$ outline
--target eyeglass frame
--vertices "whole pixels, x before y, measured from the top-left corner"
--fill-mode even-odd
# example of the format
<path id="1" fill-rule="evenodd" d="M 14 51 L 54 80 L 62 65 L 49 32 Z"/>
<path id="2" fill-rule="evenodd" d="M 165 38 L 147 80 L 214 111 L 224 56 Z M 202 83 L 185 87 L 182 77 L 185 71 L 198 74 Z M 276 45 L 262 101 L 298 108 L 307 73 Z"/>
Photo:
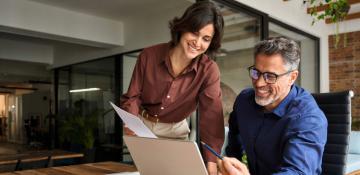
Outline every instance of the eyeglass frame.
<path id="1" fill-rule="evenodd" d="M 275 84 L 277 82 L 278 78 L 288 74 L 294 71 L 295 70 L 290 70 L 286 72 L 281 74 L 277 74 L 272 72 L 262 72 L 255 68 L 255 65 L 253 65 L 249 67 L 248 68 L 249 75 L 252 80 L 259 80 L 261 76 L 263 77 L 264 81 L 268 84 Z M 275 78 L 274 82 L 267 82 L 269 81 L 266 77 L 265 75 L 267 74 L 274 75 L 275 77 Z M 258 79 L 254 79 L 251 75 L 251 70 L 254 70 L 258 72 L 259 73 L 258 75 Z"/>

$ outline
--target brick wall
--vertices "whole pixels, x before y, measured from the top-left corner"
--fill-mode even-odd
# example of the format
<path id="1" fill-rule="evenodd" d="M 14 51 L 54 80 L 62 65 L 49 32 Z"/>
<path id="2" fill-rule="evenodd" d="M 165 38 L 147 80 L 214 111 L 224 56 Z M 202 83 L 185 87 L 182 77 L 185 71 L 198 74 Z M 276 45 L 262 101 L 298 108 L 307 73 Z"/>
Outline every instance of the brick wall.
<path id="1" fill-rule="evenodd" d="M 334 36 L 329 36 L 329 57 L 330 87 L 330 91 L 353 90 L 355 95 L 352 101 L 352 113 L 353 121 L 358 120 L 360 121 L 360 31 L 355 32 L 346 33 L 345 40 L 346 44 L 344 44 L 344 34 L 340 35 L 341 39 L 336 49 L 335 46 L 335 40 Z"/>

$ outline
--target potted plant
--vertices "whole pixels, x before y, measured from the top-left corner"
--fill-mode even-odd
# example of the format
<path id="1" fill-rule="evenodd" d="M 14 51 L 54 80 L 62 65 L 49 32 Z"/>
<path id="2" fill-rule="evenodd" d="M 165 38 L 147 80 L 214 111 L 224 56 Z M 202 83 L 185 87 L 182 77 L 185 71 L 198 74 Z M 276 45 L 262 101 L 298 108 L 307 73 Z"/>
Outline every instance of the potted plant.
<path id="1" fill-rule="evenodd" d="M 305 2 L 309 3 L 310 11 L 310 15 L 314 17 L 313 18 L 312 24 L 313 26 L 315 22 L 322 20 L 327 20 L 330 22 L 335 23 L 336 27 L 335 36 L 335 47 L 336 49 L 340 39 L 339 32 L 339 23 L 345 19 L 345 18 L 348 14 L 350 7 L 347 0 L 305 0 L 302 2 L 307 3 Z M 344 35 L 344 43 L 346 43 L 346 35 Z M 324 11 L 320 11 L 319 8 L 324 8 Z"/>
<path id="2" fill-rule="evenodd" d="M 85 156 L 84 160 L 87 162 L 93 162 L 95 157 L 95 150 L 94 146 L 95 140 L 95 133 L 97 129 L 98 121 L 98 116 L 99 112 L 97 111 L 88 114 L 84 114 L 81 110 L 77 110 L 75 109 L 62 117 L 59 121 L 59 140 L 61 144 L 68 144 L 72 151 L 82 151 Z"/>

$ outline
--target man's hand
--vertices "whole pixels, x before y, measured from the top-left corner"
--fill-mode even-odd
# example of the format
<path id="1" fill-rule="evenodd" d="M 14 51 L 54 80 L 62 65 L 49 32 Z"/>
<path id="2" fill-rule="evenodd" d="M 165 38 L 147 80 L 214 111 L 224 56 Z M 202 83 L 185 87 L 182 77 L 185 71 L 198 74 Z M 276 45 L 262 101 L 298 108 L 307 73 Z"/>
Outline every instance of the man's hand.
<path id="1" fill-rule="evenodd" d="M 238 160 L 235 158 L 224 157 L 223 160 L 218 159 L 218 164 L 220 171 L 222 175 L 250 175 L 249 171 L 246 166 L 246 165 L 242 163 Z"/>
<path id="2" fill-rule="evenodd" d="M 217 164 L 213 162 L 207 162 L 207 170 L 209 175 L 217 175 Z"/>
<path id="3" fill-rule="evenodd" d="M 125 135 L 134 136 L 136 136 L 136 134 L 130 129 L 125 125 L 123 127 Z"/>

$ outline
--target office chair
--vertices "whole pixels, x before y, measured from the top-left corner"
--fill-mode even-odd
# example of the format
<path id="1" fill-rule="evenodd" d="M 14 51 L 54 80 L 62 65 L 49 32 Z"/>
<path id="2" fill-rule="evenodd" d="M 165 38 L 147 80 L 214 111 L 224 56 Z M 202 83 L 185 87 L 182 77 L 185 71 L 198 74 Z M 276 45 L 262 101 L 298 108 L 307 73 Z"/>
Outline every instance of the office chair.
<path id="1" fill-rule="evenodd" d="M 324 153 L 322 161 L 322 174 L 327 175 L 341 175 L 345 174 L 347 157 L 349 142 L 349 136 L 351 129 L 351 98 L 353 95 L 353 91 L 344 91 L 340 92 L 320 93 L 312 94 L 316 101 L 319 106 L 324 113 L 327 118 L 328 122 L 328 129 L 327 142 L 325 146 Z"/>

